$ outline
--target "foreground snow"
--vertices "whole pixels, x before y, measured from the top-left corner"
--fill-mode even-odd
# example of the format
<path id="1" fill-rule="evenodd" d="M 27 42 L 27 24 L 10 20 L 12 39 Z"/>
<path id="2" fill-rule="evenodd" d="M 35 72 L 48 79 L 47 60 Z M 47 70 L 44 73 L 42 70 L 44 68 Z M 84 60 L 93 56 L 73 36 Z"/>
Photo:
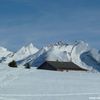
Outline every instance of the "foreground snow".
<path id="1" fill-rule="evenodd" d="M 98 73 L 80 72 L 61 72 L 37 70 L 34 68 L 31 69 L 15 68 L 14 69 L 4 65 L 0 65 L 0 100 L 86 100 L 93 99 L 93 97 L 100 97 L 100 74 Z"/>

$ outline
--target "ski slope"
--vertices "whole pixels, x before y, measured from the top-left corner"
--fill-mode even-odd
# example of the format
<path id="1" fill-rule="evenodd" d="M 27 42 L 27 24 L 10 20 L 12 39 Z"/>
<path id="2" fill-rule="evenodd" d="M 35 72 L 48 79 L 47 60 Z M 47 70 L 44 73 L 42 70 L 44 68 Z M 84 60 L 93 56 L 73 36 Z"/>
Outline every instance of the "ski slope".
<path id="1" fill-rule="evenodd" d="M 24 69 L 23 66 L 19 66 L 19 68 L 10 68 L 6 65 L 0 64 L 0 100 L 87 100 L 91 99 L 90 100 L 94 97 L 100 97 L 100 73 L 82 72 L 58 72 L 52 71 L 38 70 L 34 68 L 28 69 Z"/>

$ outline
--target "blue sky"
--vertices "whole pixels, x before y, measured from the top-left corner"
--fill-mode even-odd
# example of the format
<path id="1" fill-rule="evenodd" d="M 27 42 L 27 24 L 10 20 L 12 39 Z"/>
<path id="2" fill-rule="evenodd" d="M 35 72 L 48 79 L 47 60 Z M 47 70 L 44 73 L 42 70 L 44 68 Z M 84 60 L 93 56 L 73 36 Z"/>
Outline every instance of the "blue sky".
<path id="1" fill-rule="evenodd" d="M 59 41 L 72 42 L 76 40 L 82 40 L 87 42 L 91 45 L 90 46 L 95 48 L 100 49 L 100 4 L 100 0 L 0 0 L 0 45 L 8 48 L 11 50 L 16 50 L 20 48 L 21 46 L 26 45 L 31 42 L 39 47 L 45 46 L 45 45 Z"/>

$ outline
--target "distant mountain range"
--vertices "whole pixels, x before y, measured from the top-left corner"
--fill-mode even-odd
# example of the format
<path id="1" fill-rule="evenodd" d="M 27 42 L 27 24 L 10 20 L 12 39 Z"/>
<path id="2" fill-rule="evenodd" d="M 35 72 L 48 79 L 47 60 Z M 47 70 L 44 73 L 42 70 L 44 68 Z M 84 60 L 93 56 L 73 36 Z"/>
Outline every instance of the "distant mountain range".
<path id="1" fill-rule="evenodd" d="M 24 46 L 15 53 L 8 50 L 2 47 L 0 49 L 0 54 L 2 54 L 0 57 L 2 63 L 8 63 L 12 61 L 12 60 L 19 61 L 20 61 L 30 56 L 31 55 L 35 54 L 39 49 L 35 47 L 31 42 L 28 46 Z"/>
<path id="2" fill-rule="evenodd" d="M 2 47 L 0 47 L 0 62 L 3 63 L 8 63 L 12 61 L 13 60 L 14 60 L 19 64 L 23 65 L 27 63 L 31 63 L 29 64 L 34 67 L 34 66 L 37 67 L 39 66 L 46 61 L 52 61 L 69 62 L 73 62 L 83 68 L 87 69 L 91 71 L 100 71 L 100 51 L 93 48 L 90 48 L 88 44 L 83 41 L 75 41 L 74 43 L 70 44 L 65 43 L 60 41 L 60 42 L 43 47 L 40 49 L 36 48 L 32 43 L 27 46 L 22 47 L 22 48 L 15 53 L 8 50 Z"/>

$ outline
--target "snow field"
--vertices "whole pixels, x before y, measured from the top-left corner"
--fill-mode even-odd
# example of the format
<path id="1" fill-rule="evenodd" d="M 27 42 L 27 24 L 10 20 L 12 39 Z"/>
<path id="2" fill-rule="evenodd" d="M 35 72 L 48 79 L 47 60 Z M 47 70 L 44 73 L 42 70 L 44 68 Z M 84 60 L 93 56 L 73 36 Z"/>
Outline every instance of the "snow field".
<path id="1" fill-rule="evenodd" d="M 38 70 L 34 68 L 30 69 L 16 68 L 13 69 L 8 67 L 9 66 L 1 65 L 0 66 L 0 100 L 52 100 L 88 100 L 92 98 L 90 97 L 100 97 L 100 73 L 81 72 L 58 72 L 52 71 Z"/>

